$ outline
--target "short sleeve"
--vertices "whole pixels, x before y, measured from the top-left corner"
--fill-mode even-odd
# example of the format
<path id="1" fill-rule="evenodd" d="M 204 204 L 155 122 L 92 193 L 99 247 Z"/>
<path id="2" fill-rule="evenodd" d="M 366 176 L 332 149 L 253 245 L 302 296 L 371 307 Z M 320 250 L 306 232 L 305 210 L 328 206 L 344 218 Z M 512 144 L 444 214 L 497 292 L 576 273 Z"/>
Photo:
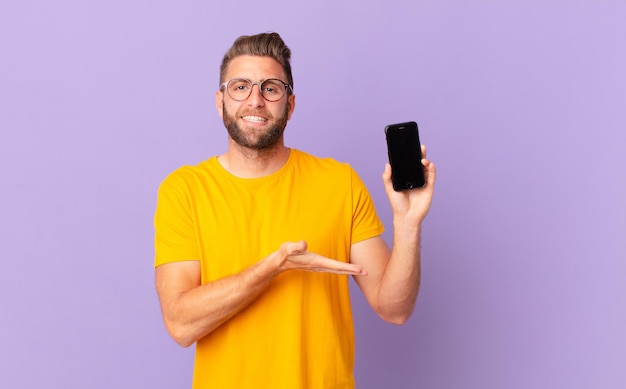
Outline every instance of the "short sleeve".
<path id="1" fill-rule="evenodd" d="M 354 169 L 351 169 L 352 195 L 352 210 L 353 214 L 352 227 L 352 244 L 380 235 L 384 232 L 384 227 L 377 214 L 375 208 L 373 201 L 366 187 Z"/>
<path id="2" fill-rule="evenodd" d="M 161 184 L 158 191 L 157 204 L 154 218 L 155 238 L 155 267 L 165 263 L 189 260 L 196 260 L 200 258 L 197 239 L 191 207 L 192 198 L 188 184 L 181 175 L 174 172 L 167 177 Z"/>

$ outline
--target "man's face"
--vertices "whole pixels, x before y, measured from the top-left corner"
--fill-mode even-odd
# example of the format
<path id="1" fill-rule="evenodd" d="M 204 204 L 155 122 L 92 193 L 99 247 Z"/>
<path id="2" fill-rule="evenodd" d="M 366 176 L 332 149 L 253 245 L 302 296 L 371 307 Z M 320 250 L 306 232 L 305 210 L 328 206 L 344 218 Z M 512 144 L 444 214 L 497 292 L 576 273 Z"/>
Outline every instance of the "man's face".
<path id="1" fill-rule="evenodd" d="M 295 95 L 286 93 L 279 101 L 271 102 L 264 99 L 259 90 L 258 86 L 253 86 L 251 95 L 243 101 L 237 101 L 232 99 L 225 90 L 216 92 L 216 105 L 231 138 L 238 144 L 244 147 L 257 150 L 268 149 L 282 143 L 282 136 L 287 123 L 290 118 L 295 106 Z M 232 60 L 226 74 L 225 81 L 235 78 L 247 79 L 254 82 L 274 78 L 286 82 L 286 76 L 280 64 L 270 57 L 246 56 L 240 56 Z"/>

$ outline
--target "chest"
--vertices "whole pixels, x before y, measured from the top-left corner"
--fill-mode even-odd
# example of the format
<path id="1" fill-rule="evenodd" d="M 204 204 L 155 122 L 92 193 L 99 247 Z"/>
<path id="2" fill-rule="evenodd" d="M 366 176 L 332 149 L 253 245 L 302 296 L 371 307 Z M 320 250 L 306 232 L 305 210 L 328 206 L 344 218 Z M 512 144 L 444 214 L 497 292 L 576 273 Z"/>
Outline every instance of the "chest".
<path id="1" fill-rule="evenodd" d="M 309 250 L 337 260 L 347 261 L 349 256 L 352 219 L 352 210 L 350 194 L 327 185 L 320 185 L 304 180 L 300 181 L 276 182 L 256 187 L 252 186 L 227 186 L 208 183 L 202 187 L 193 208 L 194 212 L 194 221 L 203 267 L 203 276 L 208 280 L 216 279 L 236 273 L 253 264 L 278 249 L 283 242 L 304 240 L 308 243 Z"/>

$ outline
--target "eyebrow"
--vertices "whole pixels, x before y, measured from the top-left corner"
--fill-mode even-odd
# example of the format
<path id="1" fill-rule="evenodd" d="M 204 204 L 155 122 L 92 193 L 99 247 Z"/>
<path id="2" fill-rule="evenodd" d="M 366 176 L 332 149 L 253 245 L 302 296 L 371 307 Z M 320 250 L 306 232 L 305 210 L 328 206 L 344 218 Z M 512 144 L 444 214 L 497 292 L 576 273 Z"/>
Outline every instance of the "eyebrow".
<path id="1" fill-rule="evenodd" d="M 256 81 L 262 83 L 269 80 L 274 80 L 279 81 L 284 84 L 288 84 L 280 79 L 281 78 L 273 77 L 269 77 L 269 78 L 258 80 L 260 81 Z M 230 79 L 231 80 L 241 80 L 251 82 L 256 82 L 247 78 L 239 77 L 235 77 Z"/>

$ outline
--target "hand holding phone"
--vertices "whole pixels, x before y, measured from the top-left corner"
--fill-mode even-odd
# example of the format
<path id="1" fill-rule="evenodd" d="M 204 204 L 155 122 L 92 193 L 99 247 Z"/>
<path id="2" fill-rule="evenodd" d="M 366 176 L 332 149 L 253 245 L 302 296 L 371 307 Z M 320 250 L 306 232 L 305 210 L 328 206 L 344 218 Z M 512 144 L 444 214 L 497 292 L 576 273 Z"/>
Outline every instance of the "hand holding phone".
<path id="1" fill-rule="evenodd" d="M 425 183 L 424 167 L 421 162 L 422 156 L 417 123 L 412 121 L 401 123 L 388 125 L 385 129 L 388 151 L 388 156 L 392 171 L 392 183 L 395 191 L 399 191 L 423 187 Z"/>

